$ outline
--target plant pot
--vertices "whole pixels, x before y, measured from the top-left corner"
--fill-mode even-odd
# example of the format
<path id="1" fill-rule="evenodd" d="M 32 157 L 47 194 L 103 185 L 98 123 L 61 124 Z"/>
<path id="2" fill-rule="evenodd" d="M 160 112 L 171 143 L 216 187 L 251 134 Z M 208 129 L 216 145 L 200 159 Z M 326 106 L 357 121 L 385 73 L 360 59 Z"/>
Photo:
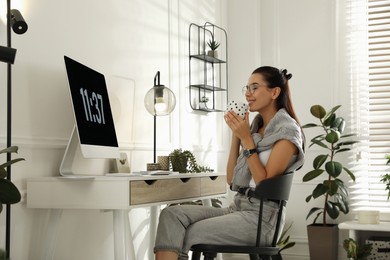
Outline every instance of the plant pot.
<path id="1" fill-rule="evenodd" d="M 307 230 L 309 246 L 310 258 L 312 260 L 333 260 L 337 259 L 338 255 L 338 224 L 330 224 L 326 225 L 318 224 L 312 224 L 307 226 Z"/>
<path id="2" fill-rule="evenodd" d="M 211 57 L 218 58 L 218 52 L 215 50 L 209 50 L 207 55 Z"/>
<path id="3" fill-rule="evenodd" d="M 187 172 L 187 166 L 188 158 L 184 157 L 174 157 L 170 156 L 170 164 L 171 162 L 172 169 L 174 172 L 185 173 Z"/>
<path id="4" fill-rule="evenodd" d="M 279 254 L 271 256 L 271 259 L 274 260 L 283 260 L 282 257 L 282 256 L 279 252 Z"/>

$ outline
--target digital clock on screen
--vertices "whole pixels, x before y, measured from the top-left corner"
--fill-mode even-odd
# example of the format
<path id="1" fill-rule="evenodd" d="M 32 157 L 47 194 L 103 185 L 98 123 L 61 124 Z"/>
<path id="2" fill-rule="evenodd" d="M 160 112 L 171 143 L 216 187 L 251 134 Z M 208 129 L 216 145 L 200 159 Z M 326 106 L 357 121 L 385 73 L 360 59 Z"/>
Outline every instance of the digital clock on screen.
<path id="1" fill-rule="evenodd" d="M 80 141 L 80 144 L 110 146 L 118 146 L 113 118 L 105 79 L 104 75 L 80 63 L 65 56 L 66 66 L 71 94 L 71 98 L 73 105 L 75 118 Z"/>

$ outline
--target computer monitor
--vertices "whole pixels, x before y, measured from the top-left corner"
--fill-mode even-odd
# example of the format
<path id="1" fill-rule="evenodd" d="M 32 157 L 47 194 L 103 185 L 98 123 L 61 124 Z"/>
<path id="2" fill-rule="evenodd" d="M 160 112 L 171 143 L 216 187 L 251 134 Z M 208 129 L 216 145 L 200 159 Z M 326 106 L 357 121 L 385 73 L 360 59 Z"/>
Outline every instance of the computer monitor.
<path id="1" fill-rule="evenodd" d="M 77 132 L 79 139 L 81 151 L 85 158 L 119 158 L 119 151 L 117 138 L 111 108 L 106 83 L 104 75 L 64 55 L 65 64 L 68 80 L 75 119 Z"/>
<path id="2" fill-rule="evenodd" d="M 75 125 L 68 143 L 60 168 L 60 173 L 62 176 L 75 177 L 80 177 L 80 175 L 103 175 L 109 172 L 110 162 L 109 158 L 120 158 L 120 155 L 116 133 L 106 83 L 104 75 L 64 55 L 65 64 L 68 80 L 75 121 Z"/>

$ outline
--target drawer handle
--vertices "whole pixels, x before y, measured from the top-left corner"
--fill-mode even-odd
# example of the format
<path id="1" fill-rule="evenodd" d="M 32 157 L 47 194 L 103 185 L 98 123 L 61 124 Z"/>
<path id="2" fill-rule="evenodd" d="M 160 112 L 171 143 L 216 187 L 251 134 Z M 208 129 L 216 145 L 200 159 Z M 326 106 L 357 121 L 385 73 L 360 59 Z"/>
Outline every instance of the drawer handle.
<path id="1" fill-rule="evenodd" d="M 210 176 L 209 177 L 211 180 L 215 180 L 219 177 L 217 176 Z"/>
<path id="2" fill-rule="evenodd" d="M 180 178 L 180 180 L 184 183 L 188 182 L 191 178 Z"/>
<path id="3" fill-rule="evenodd" d="M 149 185 L 155 184 L 154 183 L 158 180 L 145 180 L 143 181 Z"/>

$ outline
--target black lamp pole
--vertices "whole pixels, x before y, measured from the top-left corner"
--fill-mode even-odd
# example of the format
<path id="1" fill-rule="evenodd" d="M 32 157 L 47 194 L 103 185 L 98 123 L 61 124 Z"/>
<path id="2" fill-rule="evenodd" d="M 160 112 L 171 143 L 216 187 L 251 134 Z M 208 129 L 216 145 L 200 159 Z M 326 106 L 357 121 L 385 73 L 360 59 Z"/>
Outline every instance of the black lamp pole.
<path id="1" fill-rule="evenodd" d="M 12 71 L 11 64 L 7 62 L 7 147 L 10 147 L 12 138 L 11 134 L 12 126 L 12 89 L 11 85 L 12 81 L 11 73 Z M 11 220 L 11 205 L 7 203 L 6 208 L 6 243 L 5 247 L 6 253 L 6 258 L 9 259 L 10 257 L 10 236 L 11 230 L 10 232 Z M 7 47 L 11 48 L 11 0 L 7 0 Z M 10 164 L 7 168 L 7 179 L 11 181 L 11 167 Z M 11 161 L 11 154 L 7 152 L 7 161 Z"/>
<path id="2" fill-rule="evenodd" d="M 153 151 L 154 151 L 153 157 L 154 159 L 154 163 L 156 163 L 156 114 L 153 115 L 154 119 L 154 141 L 153 145 L 154 149 Z M 154 78 L 154 87 L 160 87 L 160 71 L 157 71 L 157 72 Z M 155 90 L 155 96 L 157 93 L 156 92 Z"/>

